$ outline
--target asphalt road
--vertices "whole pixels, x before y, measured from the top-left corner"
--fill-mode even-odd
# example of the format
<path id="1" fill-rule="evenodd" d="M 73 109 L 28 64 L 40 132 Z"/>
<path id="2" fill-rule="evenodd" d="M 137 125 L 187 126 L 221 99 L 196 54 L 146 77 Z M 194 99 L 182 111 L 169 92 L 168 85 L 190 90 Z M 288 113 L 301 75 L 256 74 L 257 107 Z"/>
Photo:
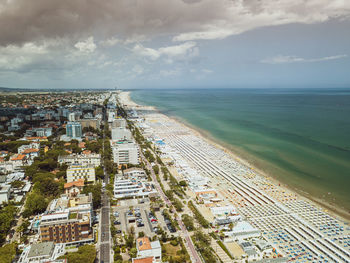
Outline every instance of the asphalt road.
<path id="1" fill-rule="evenodd" d="M 110 244 L 110 219 L 109 212 L 110 214 L 109 202 L 107 193 L 104 192 L 102 195 L 102 201 L 101 216 L 100 225 L 101 223 L 100 232 L 100 262 L 103 263 L 107 263 L 111 262 L 110 259 L 110 254 L 111 256 L 110 249 L 111 249 Z"/>
<path id="2" fill-rule="evenodd" d="M 100 255 L 99 259 L 101 263 L 108 263 L 112 262 L 111 258 L 111 249 L 110 226 L 110 208 L 109 197 L 106 191 L 103 188 L 102 192 L 101 201 L 102 205 L 100 219 Z M 104 172 L 104 182 L 107 187 L 109 181 L 109 177 L 103 165 L 103 161 L 102 163 L 101 161 Z M 105 134 L 103 134 L 103 139 L 105 139 Z M 104 151 L 104 143 L 103 145 L 103 153 Z"/>
<path id="3" fill-rule="evenodd" d="M 192 256 L 193 262 L 198 263 L 202 263 L 202 261 L 199 256 L 193 244 L 189 234 L 182 221 L 181 218 L 175 218 L 178 222 L 184 237 L 186 241 L 185 245 L 190 249 L 190 253 Z M 141 151 L 141 156 L 145 162 L 147 166 L 147 167 L 149 171 L 150 169 L 152 178 L 155 184 L 155 186 L 165 202 L 170 206 L 173 204 L 171 202 L 164 193 L 158 182 L 155 174 L 152 168 L 152 167 L 148 161 L 144 156 L 142 152 Z"/>

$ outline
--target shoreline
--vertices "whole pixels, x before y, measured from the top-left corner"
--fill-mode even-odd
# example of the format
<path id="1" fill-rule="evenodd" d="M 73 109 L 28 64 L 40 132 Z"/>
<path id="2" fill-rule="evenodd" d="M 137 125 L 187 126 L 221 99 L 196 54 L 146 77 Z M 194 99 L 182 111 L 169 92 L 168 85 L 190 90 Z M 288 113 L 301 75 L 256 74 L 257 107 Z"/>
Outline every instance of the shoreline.
<path id="1" fill-rule="evenodd" d="M 350 213 L 344 209 L 333 204 L 323 199 L 315 197 L 308 192 L 291 186 L 279 180 L 274 176 L 253 165 L 245 158 L 240 157 L 234 147 L 212 136 L 209 132 L 199 128 L 193 125 L 180 117 L 166 114 L 157 108 L 153 106 L 138 104 L 131 99 L 130 95 L 131 91 L 124 91 L 118 95 L 123 94 L 123 99 L 120 100 L 126 105 L 131 107 L 142 108 L 161 114 L 179 123 L 190 130 L 195 136 L 199 136 L 209 144 L 222 150 L 226 153 L 232 158 L 238 162 L 256 171 L 259 176 L 266 178 L 274 184 L 279 186 L 282 190 L 287 190 L 298 195 L 302 199 L 310 202 L 332 216 L 339 217 L 344 221 L 350 222 Z"/>

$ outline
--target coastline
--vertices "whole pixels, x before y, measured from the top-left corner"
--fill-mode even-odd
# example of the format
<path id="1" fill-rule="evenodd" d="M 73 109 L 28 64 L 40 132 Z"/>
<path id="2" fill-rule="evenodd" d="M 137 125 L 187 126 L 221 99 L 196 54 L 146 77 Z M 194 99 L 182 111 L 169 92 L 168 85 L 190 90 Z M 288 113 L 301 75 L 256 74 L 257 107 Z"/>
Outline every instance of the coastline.
<path id="1" fill-rule="evenodd" d="M 201 129 L 189 123 L 180 117 L 166 114 L 157 108 L 153 106 L 138 104 L 131 99 L 130 95 L 131 91 L 122 91 L 119 95 L 123 104 L 127 105 L 131 107 L 140 108 L 156 112 L 156 113 L 164 115 L 170 119 L 182 125 L 191 131 L 195 136 L 199 136 L 203 139 L 209 144 L 224 151 L 226 153 L 232 158 L 238 162 L 256 171 L 259 175 L 268 179 L 274 184 L 279 186 L 282 190 L 287 190 L 298 195 L 299 198 L 307 201 L 320 208 L 325 212 L 333 216 L 340 218 L 344 221 L 350 222 L 350 213 L 344 209 L 333 204 L 323 199 L 316 197 L 305 191 L 291 186 L 279 180 L 271 174 L 263 170 L 258 168 L 251 163 L 248 159 L 241 157 L 239 151 L 234 149 L 236 148 L 224 142 L 219 140 L 213 136 L 207 131 Z"/>

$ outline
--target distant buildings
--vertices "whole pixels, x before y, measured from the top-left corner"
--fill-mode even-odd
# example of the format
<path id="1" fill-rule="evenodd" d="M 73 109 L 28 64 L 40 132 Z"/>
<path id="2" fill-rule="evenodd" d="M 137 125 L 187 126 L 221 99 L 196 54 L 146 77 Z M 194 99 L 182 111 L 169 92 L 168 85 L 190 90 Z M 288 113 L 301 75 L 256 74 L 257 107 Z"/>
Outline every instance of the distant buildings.
<path id="1" fill-rule="evenodd" d="M 139 164 L 139 148 L 137 144 L 131 141 L 124 141 L 122 142 L 112 143 L 113 161 L 119 165 L 122 164 L 129 164 L 127 163 L 134 164 Z"/>
<path id="2" fill-rule="evenodd" d="M 90 118 L 88 119 L 80 119 L 79 121 L 80 125 L 81 123 L 82 129 L 89 127 L 91 127 L 95 129 L 99 129 L 100 127 L 100 120 L 96 118 Z"/>
<path id="3" fill-rule="evenodd" d="M 80 179 L 84 179 L 86 183 L 87 182 L 95 182 L 95 167 L 92 165 L 70 165 L 67 170 L 66 172 L 67 178 L 67 183 L 68 183 L 79 180 Z"/>
<path id="4" fill-rule="evenodd" d="M 22 154 L 26 156 L 27 158 L 28 159 L 33 160 L 34 158 L 39 156 L 40 143 L 33 142 L 28 145 L 23 145 L 18 148 L 18 154 Z"/>
<path id="5" fill-rule="evenodd" d="M 48 137 L 52 135 L 52 127 L 40 127 L 36 128 L 30 128 L 26 130 L 25 137 L 31 137 L 35 136 L 40 137 Z"/>
<path id="6" fill-rule="evenodd" d="M 114 110 L 110 110 L 109 112 L 108 110 L 108 122 L 111 123 L 115 120 L 116 116 L 117 116 L 115 111 Z"/>
<path id="7" fill-rule="evenodd" d="M 73 154 L 69 155 L 61 156 L 58 157 L 58 163 L 62 165 L 62 164 L 66 164 L 70 165 L 74 164 L 86 166 L 87 165 L 91 165 L 95 167 L 96 167 L 100 166 L 101 162 L 101 156 L 100 154 L 96 154 L 90 153 L 92 154 Z"/>
<path id="8" fill-rule="evenodd" d="M 81 138 L 82 134 L 82 127 L 80 123 L 78 122 L 68 122 L 66 126 L 66 135 L 68 138 L 75 139 Z"/>
<path id="9" fill-rule="evenodd" d="M 68 114 L 68 118 L 69 122 L 75 122 L 76 121 L 76 117 L 74 112 Z"/>

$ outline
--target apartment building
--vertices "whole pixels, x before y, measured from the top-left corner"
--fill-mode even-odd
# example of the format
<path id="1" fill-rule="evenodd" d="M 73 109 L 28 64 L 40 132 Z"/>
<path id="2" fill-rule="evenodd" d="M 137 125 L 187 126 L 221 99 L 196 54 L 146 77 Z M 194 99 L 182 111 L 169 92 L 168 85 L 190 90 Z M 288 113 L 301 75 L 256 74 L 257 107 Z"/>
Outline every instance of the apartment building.
<path id="1" fill-rule="evenodd" d="M 123 118 L 118 118 L 114 120 L 111 126 L 113 128 L 118 128 L 118 127 L 122 128 L 126 128 L 127 124 L 125 119 Z"/>
<path id="2" fill-rule="evenodd" d="M 89 154 L 73 154 L 69 155 L 61 156 L 58 157 L 58 163 L 62 165 L 63 164 L 73 165 L 74 164 L 86 166 L 87 165 L 93 165 L 91 166 L 96 167 L 100 166 L 101 162 L 101 156 L 100 154 L 96 154 L 93 153 Z"/>
<path id="3" fill-rule="evenodd" d="M 67 137 L 72 139 L 81 138 L 82 134 L 82 127 L 80 123 L 76 122 L 68 122 L 66 126 L 66 135 Z"/>
<path id="4" fill-rule="evenodd" d="M 114 186 L 114 196 L 116 199 L 131 198 L 141 198 L 158 195 L 156 191 L 151 183 L 143 182 L 138 181 L 129 179 L 119 179 L 116 175 Z"/>
<path id="5" fill-rule="evenodd" d="M 126 179 L 142 180 L 146 180 L 147 178 L 146 172 L 141 168 L 133 167 L 132 168 L 126 169 L 123 172 L 125 180 Z"/>
<path id="6" fill-rule="evenodd" d="M 127 129 L 122 127 L 115 127 L 117 128 L 112 128 L 111 133 L 112 141 L 129 141 L 133 138 L 132 137 L 130 130 Z"/>
<path id="7" fill-rule="evenodd" d="M 76 244 L 89 243 L 94 241 L 94 235 L 92 227 L 92 193 L 88 195 L 82 195 L 80 194 L 74 197 L 70 197 L 63 195 L 58 199 L 53 200 L 48 206 L 47 213 L 41 217 L 39 233 L 42 242 L 49 242 L 71 244 Z"/>
<path id="8" fill-rule="evenodd" d="M 79 122 L 81 125 L 82 129 L 86 128 L 87 127 L 91 127 L 95 129 L 99 129 L 100 127 L 100 120 L 96 118 L 89 118 L 87 119 L 80 119 Z"/>
<path id="9" fill-rule="evenodd" d="M 95 176 L 95 167 L 92 165 L 70 165 L 67 170 L 66 172 L 67 178 L 67 183 L 68 183 L 79 180 L 80 179 L 84 179 L 85 182 L 95 182 L 96 177 Z"/>
<path id="10" fill-rule="evenodd" d="M 139 164 L 139 148 L 137 144 L 131 141 L 123 141 L 119 142 L 112 142 L 112 146 L 113 158 L 114 162 L 118 164 L 118 165 L 123 164 Z"/>

